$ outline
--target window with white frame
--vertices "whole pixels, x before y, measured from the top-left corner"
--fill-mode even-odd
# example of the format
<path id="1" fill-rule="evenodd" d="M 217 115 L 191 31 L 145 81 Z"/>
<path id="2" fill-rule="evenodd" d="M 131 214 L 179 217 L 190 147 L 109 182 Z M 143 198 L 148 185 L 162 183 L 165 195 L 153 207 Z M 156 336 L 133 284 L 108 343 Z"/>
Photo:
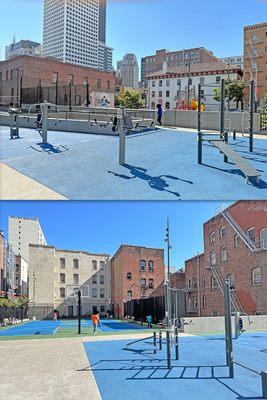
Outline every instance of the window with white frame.
<path id="1" fill-rule="evenodd" d="M 79 275 L 77 274 L 73 274 L 73 284 L 79 284 Z"/>
<path id="2" fill-rule="evenodd" d="M 153 260 L 149 260 L 148 263 L 148 268 L 149 272 L 154 272 L 154 261 Z"/>
<path id="3" fill-rule="evenodd" d="M 65 289 L 66 288 L 62 287 L 60 289 L 60 298 L 65 298 L 66 293 L 65 295 Z"/>
<path id="4" fill-rule="evenodd" d="M 97 261 L 96 260 L 92 260 L 92 268 L 95 270 L 97 270 Z"/>
<path id="5" fill-rule="evenodd" d="M 92 288 L 92 296 L 93 298 L 97 298 L 97 289 L 96 288 Z"/>
<path id="6" fill-rule="evenodd" d="M 234 237 L 234 244 L 235 248 L 240 247 L 241 243 L 241 239 L 239 235 L 237 233 Z"/>
<path id="7" fill-rule="evenodd" d="M 187 282 L 187 287 L 190 288 L 192 287 L 191 279 L 188 279 Z"/>
<path id="8" fill-rule="evenodd" d="M 65 268 L 65 264 L 66 266 L 65 262 L 65 258 L 60 258 L 60 268 Z"/>
<path id="9" fill-rule="evenodd" d="M 105 289 L 100 289 L 100 298 L 104 298 L 105 296 Z"/>
<path id="10" fill-rule="evenodd" d="M 77 259 L 73 259 L 73 268 L 78 269 L 79 267 L 79 260 Z"/>
<path id="11" fill-rule="evenodd" d="M 140 260 L 140 269 L 141 271 L 145 271 L 146 269 L 146 261 L 144 260 Z"/>
<path id="12" fill-rule="evenodd" d="M 207 305 L 206 297 L 207 296 L 203 295 L 202 300 L 202 305 L 203 309 L 205 309 Z"/>
<path id="13" fill-rule="evenodd" d="M 254 286 L 258 286 L 262 284 L 262 269 L 259 267 L 252 269 L 252 285 Z"/>
<path id="14" fill-rule="evenodd" d="M 255 242 L 255 231 L 254 227 L 252 227 L 247 230 L 247 235 L 252 242 Z"/>
<path id="15" fill-rule="evenodd" d="M 215 233 L 213 230 L 209 235 L 209 243 L 211 244 L 215 242 L 216 236 L 215 238 Z"/>
<path id="16" fill-rule="evenodd" d="M 210 253 L 210 263 L 212 266 L 216 265 L 216 254 L 215 250 L 212 250 Z"/>
<path id="17" fill-rule="evenodd" d="M 141 288 L 145 288 L 146 286 L 146 278 L 141 278 L 140 282 Z"/>
<path id="18" fill-rule="evenodd" d="M 168 78 L 166 81 L 166 86 L 170 86 L 170 80 Z"/>
<path id="19" fill-rule="evenodd" d="M 193 296 L 193 307 L 196 308 L 198 307 L 197 297 L 195 296 Z"/>
<path id="20" fill-rule="evenodd" d="M 92 278 L 92 282 L 93 284 L 97 284 L 97 275 L 93 275 Z"/>
<path id="21" fill-rule="evenodd" d="M 127 280 L 131 280 L 132 278 L 132 273 L 131 272 L 127 272 L 126 276 Z"/>
<path id="22" fill-rule="evenodd" d="M 223 225 L 220 229 L 220 238 L 222 238 L 226 237 L 227 233 L 225 225 L 224 227 Z"/>
<path id="23" fill-rule="evenodd" d="M 220 250 L 221 262 L 223 262 L 227 261 L 227 251 L 226 246 L 222 246 Z"/>
<path id="24" fill-rule="evenodd" d="M 60 283 L 65 283 L 65 273 L 60 273 Z"/>
<path id="25" fill-rule="evenodd" d="M 100 269 L 103 269 L 105 265 L 105 262 L 104 261 L 100 261 L 99 265 L 100 263 Z"/>
<path id="26" fill-rule="evenodd" d="M 267 250 L 267 228 L 265 228 L 261 230 L 260 233 L 260 239 L 262 244 L 262 248 L 265 250 Z"/>
<path id="27" fill-rule="evenodd" d="M 149 278 L 149 289 L 154 289 L 154 279 L 153 278 Z"/>
<path id="28" fill-rule="evenodd" d="M 105 282 L 105 276 L 104 275 L 100 275 L 100 284 L 104 284 Z"/>

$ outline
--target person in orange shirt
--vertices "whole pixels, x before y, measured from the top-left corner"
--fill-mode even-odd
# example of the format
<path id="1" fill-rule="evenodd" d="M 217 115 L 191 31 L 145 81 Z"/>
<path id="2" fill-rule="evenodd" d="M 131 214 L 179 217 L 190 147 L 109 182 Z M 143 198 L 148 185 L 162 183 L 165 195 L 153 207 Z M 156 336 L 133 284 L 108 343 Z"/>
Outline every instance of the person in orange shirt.
<path id="1" fill-rule="evenodd" d="M 95 312 L 91 315 L 91 319 L 93 324 L 93 334 L 97 333 L 96 328 L 98 327 L 96 326 L 100 326 L 99 317 L 99 312 Z"/>

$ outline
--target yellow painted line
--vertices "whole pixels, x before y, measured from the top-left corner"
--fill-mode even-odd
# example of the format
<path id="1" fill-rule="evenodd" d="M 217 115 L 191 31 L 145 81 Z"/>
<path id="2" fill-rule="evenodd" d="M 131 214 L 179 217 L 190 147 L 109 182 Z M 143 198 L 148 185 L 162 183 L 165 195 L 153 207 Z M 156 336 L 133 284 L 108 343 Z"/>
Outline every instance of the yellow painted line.
<path id="1" fill-rule="evenodd" d="M 68 200 L 67 198 L 32 179 L 10 167 L 0 162 L 0 199 L 3 200 Z"/>

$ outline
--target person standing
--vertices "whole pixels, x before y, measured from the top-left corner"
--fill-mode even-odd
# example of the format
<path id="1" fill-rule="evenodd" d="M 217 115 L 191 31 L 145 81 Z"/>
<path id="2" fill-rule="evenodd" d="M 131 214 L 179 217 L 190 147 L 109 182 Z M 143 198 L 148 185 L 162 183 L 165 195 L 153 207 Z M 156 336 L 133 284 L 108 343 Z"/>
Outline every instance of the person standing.
<path id="1" fill-rule="evenodd" d="M 150 313 L 146 318 L 148 326 L 148 329 L 151 329 L 152 327 L 152 317 Z"/>
<path id="2" fill-rule="evenodd" d="M 53 317 L 53 321 L 56 322 L 57 322 L 58 318 L 58 311 L 56 310 L 54 310 Z"/>
<path id="3" fill-rule="evenodd" d="M 97 327 L 99 323 L 99 319 L 98 312 L 96 311 L 92 313 L 91 318 L 93 326 L 93 334 L 96 334 L 97 332 Z"/>
<path id="4" fill-rule="evenodd" d="M 159 125 L 161 126 L 162 124 L 162 120 L 163 112 L 161 104 L 157 104 L 157 120 Z"/>

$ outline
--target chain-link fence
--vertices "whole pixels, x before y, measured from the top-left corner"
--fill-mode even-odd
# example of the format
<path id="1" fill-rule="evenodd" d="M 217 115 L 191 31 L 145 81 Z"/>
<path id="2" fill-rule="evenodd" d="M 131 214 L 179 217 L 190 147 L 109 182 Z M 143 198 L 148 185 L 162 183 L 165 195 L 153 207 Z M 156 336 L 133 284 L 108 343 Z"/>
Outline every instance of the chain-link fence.
<path id="1" fill-rule="evenodd" d="M 0 322 L 4 322 L 4 320 L 9 319 L 7 320 L 17 319 L 22 320 L 28 318 L 28 309 L 26 306 L 18 307 L 10 307 L 0 306 Z"/>

